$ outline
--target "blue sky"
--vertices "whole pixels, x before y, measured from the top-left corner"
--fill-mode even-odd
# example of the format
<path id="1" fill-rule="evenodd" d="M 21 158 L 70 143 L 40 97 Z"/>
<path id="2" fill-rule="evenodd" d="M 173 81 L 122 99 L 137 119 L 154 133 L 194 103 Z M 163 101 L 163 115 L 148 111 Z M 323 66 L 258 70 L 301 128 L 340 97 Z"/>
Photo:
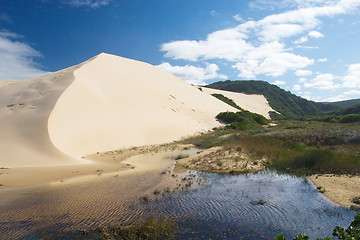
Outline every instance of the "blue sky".
<path id="1" fill-rule="evenodd" d="M 360 0 L 222 0 L 128 0 L 1 0 L 0 7 L 0 80 L 11 79 L 23 79 L 62 69 L 82 62 L 102 52 L 113 54 L 150 63 L 156 65 L 188 82 L 195 84 L 204 84 L 223 80 L 252 79 L 263 80 L 277 85 L 300 96 L 317 101 L 333 101 L 360 98 Z"/>

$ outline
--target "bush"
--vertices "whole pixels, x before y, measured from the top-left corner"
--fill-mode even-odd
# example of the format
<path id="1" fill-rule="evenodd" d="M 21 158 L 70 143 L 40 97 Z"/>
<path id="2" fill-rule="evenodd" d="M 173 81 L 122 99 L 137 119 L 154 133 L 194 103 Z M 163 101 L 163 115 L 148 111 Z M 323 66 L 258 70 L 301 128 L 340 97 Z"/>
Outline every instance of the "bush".
<path id="1" fill-rule="evenodd" d="M 261 125 L 265 125 L 269 123 L 269 122 L 266 118 L 261 115 L 247 111 L 243 111 L 239 112 L 223 112 L 219 113 L 216 117 L 218 120 L 223 122 L 229 124 L 231 128 L 241 130 L 246 130 L 258 127 Z"/>
<path id="2" fill-rule="evenodd" d="M 348 114 L 341 118 L 340 122 L 343 123 L 347 123 L 360 122 L 360 114 Z"/>

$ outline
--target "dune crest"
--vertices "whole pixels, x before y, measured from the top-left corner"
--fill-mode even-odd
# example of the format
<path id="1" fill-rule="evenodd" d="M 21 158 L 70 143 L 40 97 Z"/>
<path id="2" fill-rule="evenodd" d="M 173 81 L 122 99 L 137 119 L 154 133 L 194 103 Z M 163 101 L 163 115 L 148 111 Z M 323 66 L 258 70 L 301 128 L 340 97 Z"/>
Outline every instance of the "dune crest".
<path id="1" fill-rule="evenodd" d="M 237 110 L 193 86 L 156 67 L 149 64 L 103 53 L 91 59 L 78 65 L 33 79 L 13 81 L 4 81 L 0 83 L 0 167 L 53 166 L 86 163 L 82 156 L 99 151 L 105 151 L 128 147 L 170 142 L 195 133 L 208 130 L 220 125 L 215 118 L 218 112 Z M 260 103 L 267 105 L 267 101 Z"/>

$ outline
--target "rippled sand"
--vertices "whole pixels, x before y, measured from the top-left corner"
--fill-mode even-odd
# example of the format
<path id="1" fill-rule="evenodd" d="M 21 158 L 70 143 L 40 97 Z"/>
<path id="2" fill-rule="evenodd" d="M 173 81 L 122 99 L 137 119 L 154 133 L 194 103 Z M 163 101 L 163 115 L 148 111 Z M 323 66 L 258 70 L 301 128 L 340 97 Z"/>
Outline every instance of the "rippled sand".
<path id="1" fill-rule="evenodd" d="M 0 239 L 24 239 L 31 238 L 33 233 L 43 229 L 52 229 L 60 231 L 76 231 L 80 229 L 89 229 L 114 224 L 125 224 L 130 223 L 146 213 L 144 202 L 148 197 L 154 196 L 154 192 L 162 194 L 173 189 L 180 180 L 174 175 L 170 174 L 175 164 L 174 156 L 184 151 L 173 149 L 159 149 L 158 153 L 143 150 L 142 154 L 128 157 L 122 164 L 127 168 L 121 171 L 109 173 L 100 173 L 73 179 L 67 179 L 46 184 L 25 187 L 4 189 L 0 190 L 1 197 L 0 208 L 1 217 L 0 222 Z M 187 154 L 192 154 L 195 150 L 186 150 Z M 112 154 L 108 153 L 103 156 L 112 158 Z"/>

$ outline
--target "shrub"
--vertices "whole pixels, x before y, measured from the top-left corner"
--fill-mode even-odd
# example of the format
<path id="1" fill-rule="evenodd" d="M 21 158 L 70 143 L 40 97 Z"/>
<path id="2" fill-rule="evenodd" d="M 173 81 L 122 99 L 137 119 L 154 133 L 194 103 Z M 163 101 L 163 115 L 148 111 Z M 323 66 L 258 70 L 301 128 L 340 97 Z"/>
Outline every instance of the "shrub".
<path id="1" fill-rule="evenodd" d="M 341 118 L 340 122 L 343 123 L 349 123 L 356 122 L 360 122 L 360 114 L 348 114 Z"/>
<path id="2" fill-rule="evenodd" d="M 243 111 L 239 112 L 223 112 L 219 113 L 216 117 L 218 120 L 223 122 L 229 124 L 231 128 L 241 130 L 246 130 L 259 127 L 260 125 L 264 125 L 269 123 L 269 122 L 266 118 L 261 115 L 247 111 Z"/>

